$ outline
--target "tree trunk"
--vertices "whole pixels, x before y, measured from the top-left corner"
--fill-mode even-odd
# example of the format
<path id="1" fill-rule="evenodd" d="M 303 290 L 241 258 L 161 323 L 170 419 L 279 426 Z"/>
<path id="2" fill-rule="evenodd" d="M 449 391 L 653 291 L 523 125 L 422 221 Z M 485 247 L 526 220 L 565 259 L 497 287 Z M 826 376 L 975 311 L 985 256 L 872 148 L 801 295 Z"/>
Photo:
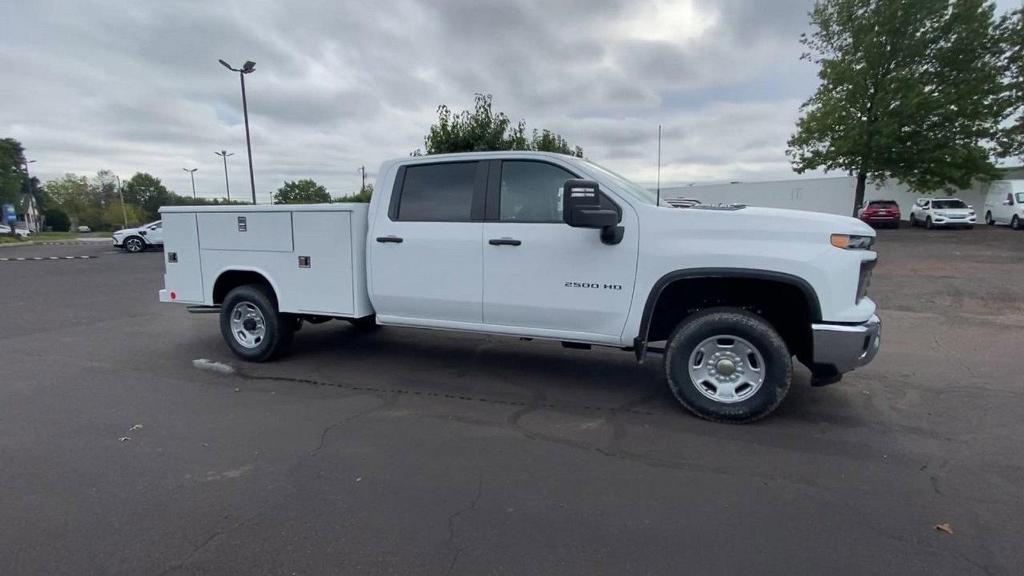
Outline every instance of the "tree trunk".
<path id="1" fill-rule="evenodd" d="M 864 201 L 866 182 L 866 173 L 860 172 L 857 177 L 853 210 L 853 217 L 858 217 L 858 212 Z"/>

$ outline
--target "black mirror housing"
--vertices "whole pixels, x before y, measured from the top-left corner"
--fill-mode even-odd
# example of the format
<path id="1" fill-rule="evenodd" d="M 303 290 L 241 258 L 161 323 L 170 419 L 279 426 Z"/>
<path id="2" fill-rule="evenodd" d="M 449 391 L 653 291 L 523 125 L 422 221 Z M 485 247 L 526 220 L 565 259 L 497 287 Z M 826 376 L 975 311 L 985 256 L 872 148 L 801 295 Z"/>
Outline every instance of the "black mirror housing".
<path id="1" fill-rule="evenodd" d="M 617 211 L 601 207 L 601 196 L 599 184 L 593 180 L 571 179 L 566 181 L 563 187 L 563 221 L 570 226 L 585 228 L 602 228 L 618 224 L 619 218 Z"/>
<path id="2" fill-rule="evenodd" d="M 602 206 L 600 188 L 598 183 L 591 180 L 571 179 L 566 181 L 563 187 L 562 205 L 563 209 L 563 221 L 571 227 L 601 229 L 601 241 L 606 244 L 618 244 L 623 238 L 624 229 L 618 225 L 621 218 L 619 211 Z"/>

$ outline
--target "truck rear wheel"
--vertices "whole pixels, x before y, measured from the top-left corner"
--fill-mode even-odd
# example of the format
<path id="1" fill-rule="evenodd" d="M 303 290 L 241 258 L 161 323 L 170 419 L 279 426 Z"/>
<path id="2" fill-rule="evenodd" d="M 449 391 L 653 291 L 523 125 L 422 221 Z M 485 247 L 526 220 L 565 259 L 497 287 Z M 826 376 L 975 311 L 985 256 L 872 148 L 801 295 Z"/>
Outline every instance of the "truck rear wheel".
<path id="1" fill-rule="evenodd" d="M 221 334 L 234 354 L 246 361 L 264 362 L 286 352 L 294 336 L 296 323 L 289 317 L 282 315 L 264 287 L 257 285 L 244 285 L 235 288 L 228 293 L 221 306 L 220 317 Z"/>
<path id="2" fill-rule="evenodd" d="M 681 322 L 669 339 L 665 354 L 665 368 L 670 387 L 677 400 L 692 413 L 707 420 L 740 423 L 751 422 L 767 416 L 781 403 L 789 389 L 792 376 L 792 359 L 786 344 L 770 324 L 756 314 L 733 308 L 716 308 L 697 313 Z"/>

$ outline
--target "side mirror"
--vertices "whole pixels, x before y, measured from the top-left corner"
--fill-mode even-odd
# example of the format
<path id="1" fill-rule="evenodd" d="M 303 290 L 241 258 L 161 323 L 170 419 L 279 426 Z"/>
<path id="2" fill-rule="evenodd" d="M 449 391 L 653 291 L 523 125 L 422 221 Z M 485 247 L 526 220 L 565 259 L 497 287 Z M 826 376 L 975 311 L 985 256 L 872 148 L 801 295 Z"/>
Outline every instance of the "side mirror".
<path id="1" fill-rule="evenodd" d="M 1011 201 L 1009 200 L 1005 200 L 1001 203 L 1005 206 L 1009 206 L 1011 205 Z"/>
<path id="2" fill-rule="evenodd" d="M 616 210 L 601 207 L 600 185 L 596 181 L 577 179 L 571 179 L 566 181 L 563 187 L 563 219 L 566 224 L 573 227 L 601 229 L 601 240 L 607 244 L 616 244 L 622 241 L 624 230 L 618 224 L 621 218 Z"/>

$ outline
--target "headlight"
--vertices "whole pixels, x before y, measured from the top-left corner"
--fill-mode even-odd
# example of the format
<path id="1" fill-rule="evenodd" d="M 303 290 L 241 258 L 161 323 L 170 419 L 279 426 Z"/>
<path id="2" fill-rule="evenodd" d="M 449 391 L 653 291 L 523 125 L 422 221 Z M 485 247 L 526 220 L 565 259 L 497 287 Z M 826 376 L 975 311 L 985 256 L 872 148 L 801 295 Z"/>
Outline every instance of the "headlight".
<path id="1" fill-rule="evenodd" d="M 935 216 L 940 217 L 945 217 L 946 215 L 946 213 L 942 211 L 936 211 L 934 214 Z"/>
<path id="2" fill-rule="evenodd" d="M 856 297 L 856 302 L 859 303 L 867 294 L 868 288 L 870 285 L 873 269 L 877 261 L 877 260 L 862 261 Z"/>
<path id="3" fill-rule="evenodd" d="M 871 236 L 838 234 L 832 234 L 830 240 L 832 245 L 838 248 L 854 250 L 870 250 L 873 245 L 875 238 Z"/>

